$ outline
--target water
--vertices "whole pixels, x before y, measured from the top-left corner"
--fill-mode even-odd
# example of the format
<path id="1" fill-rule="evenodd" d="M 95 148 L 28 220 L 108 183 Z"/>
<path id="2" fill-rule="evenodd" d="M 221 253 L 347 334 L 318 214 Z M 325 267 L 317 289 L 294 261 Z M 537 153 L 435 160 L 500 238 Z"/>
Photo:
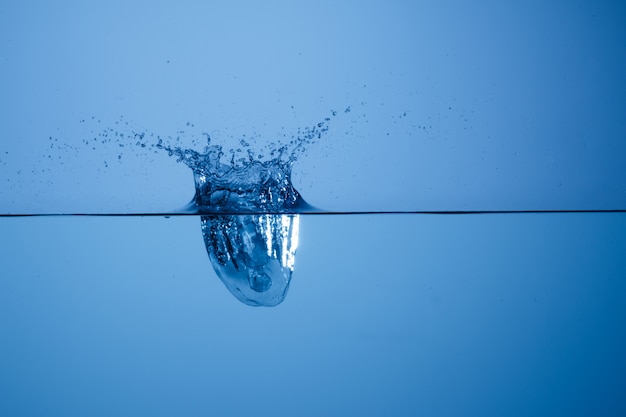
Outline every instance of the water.
<path id="1" fill-rule="evenodd" d="M 0 218 L 3 260 L 0 266 L 0 329 L 5 339 L 0 348 L 0 409 L 11 415 L 117 415 L 366 415 L 622 415 L 626 407 L 620 388 L 625 382 L 626 364 L 622 359 L 626 346 L 623 318 L 626 314 L 626 214 L 622 212 L 527 212 L 365 213 L 329 213 L 309 205 L 291 183 L 291 171 L 299 153 L 325 133 L 328 119 L 283 144 L 271 144 L 266 151 L 255 150 L 243 139 L 240 148 L 227 152 L 207 138 L 203 152 L 163 142 L 146 143 L 142 132 L 135 146 L 168 153 L 191 168 L 196 192 L 189 204 L 164 216 L 121 213 L 115 216 L 41 216 Z M 129 136 L 111 131 L 118 142 Z"/>
<path id="2" fill-rule="evenodd" d="M 265 160 L 254 150 L 237 159 L 209 141 L 203 152 L 157 143 L 152 148 L 170 153 L 192 169 L 196 193 L 188 205 L 165 216 L 152 215 L 0 217 L 0 335 L 0 412 L 9 415 L 297 415 L 360 416 L 469 415 L 623 415 L 626 405 L 621 388 L 626 382 L 624 318 L 626 314 L 626 213 L 520 213 L 328 213 L 307 204 L 291 182 L 291 168 L 309 135 L 274 149 Z"/>
<path id="3" fill-rule="evenodd" d="M 283 301 L 287 293 L 295 263 L 295 258 L 299 237 L 299 214 L 253 214 L 251 215 L 214 215 L 201 217 L 201 227 L 205 245 L 215 271 L 231 293 L 243 303 L 253 306 L 275 306 Z"/>
<path id="4" fill-rule="evenodd" d="M 328 131 L 327 119 L 299 132 L 286 144 L 270 143 L 268 159 L 243 138 L 239 141 L 241 147 L 230 152 L 230 164 L 223 161 L 224 152 L 221 145 L 212 145 L 210 136 L 206 134 L 207 143 L 202 154 L 192 149 L 164 145 L 162 139 L 158 138 L 157 149 L 167 151 L 170 156 L 176 156 L 178 162 L 183 162 L 194 172 L 195 198 L 183 209 L 185 213 L 212 213 L 201 217 L 201 228 L 207 252 L 216 273 L 231 293 L 243 303 L 248 305 L 273 307 L 281 303 L 287 294 L 294 266 L 299 232 L 299 212 L 303 210 L 314 210 L 303 199 L 293 185 L 291 179 L 292 166 L 300 152 Z M 246 149 L 247 157 L 236 158 L 236 154 L 242 152 L 242 148 Z M 145 135 L 141 134 L 137 146 L 146 147 L 142 140 Z M 336 116 L 336 111 L 332 111 L 332 116 Z M 118 137 L 125 137 L 115 132 Z"/>
<path id="5" fill-rule="evenodd" d="M 202 215 L 162 217 L 46 217 L 0 218 L 0 335 L 0 409 L 6 415 L 330 415 L 602 415 L 622 415 L 626 405 L 621 389 L 626 381 L 624 318 L 626 314 L 626 216 L 622 214 L 520 214 L 512 215 L 300 215 L 300 238 L 289 295 L 274 308 L 252 308 L 236 300 L 218 279 L 208 259 L 201 229 Z"/>

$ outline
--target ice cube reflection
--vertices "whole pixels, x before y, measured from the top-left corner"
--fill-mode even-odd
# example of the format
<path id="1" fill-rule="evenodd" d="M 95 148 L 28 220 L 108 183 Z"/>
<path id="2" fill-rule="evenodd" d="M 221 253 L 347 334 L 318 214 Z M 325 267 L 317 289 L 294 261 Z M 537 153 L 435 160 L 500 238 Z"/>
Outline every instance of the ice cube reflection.
<path id="1" fill-rule="evenodd" d="M 253 306 L 274 306 L 280 304 L 284 299 L 288 290 L 294 266 L 296 249 L 298 245 L 299 221 L 299 214 L 246 214 L 242 215 L 207 215 L 201 216 L 202 233 L 207 251 L 215 272 L 233 295 L 243 303 Z"/>

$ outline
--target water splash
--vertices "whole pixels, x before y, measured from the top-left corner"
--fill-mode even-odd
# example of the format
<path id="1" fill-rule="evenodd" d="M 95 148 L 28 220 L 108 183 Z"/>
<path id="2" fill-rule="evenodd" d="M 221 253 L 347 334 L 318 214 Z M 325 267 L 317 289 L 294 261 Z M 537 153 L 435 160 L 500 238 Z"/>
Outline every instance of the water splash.
<path id="1" fill-rule="evenodd" d="M 207 252 L 216 273 L 232 294 L 243 303 L 253 306 L 276 306 L 283 301 L 287 293 L 294 268 L 299 236 L 299 210 L 311 209 L 291 183 L 291 172 L 298 155 L 328 131 L 328 117 L 322 122 L 301 131 L 287 144 L 272 144 L 268 150 L 269 159 L 264 159 L 262 153 L 254 152 L 249 142 L 244 139 L 240 141 L 241 148 L 230 152 L 230 159 L 225 158 L 225 154 L 221 146 L 212 144 L 210 136 L 206 133 L 206 145 L 202 153 L 189 149 L 164 145 L 160 138 L 156 146 L 187 165 L 193 172 L 196 194 L 184 211 L 205 214 L 201 218 L 201 228 Z M 242 152 L 242 148 L 246 150 L 245 157 L 235 157 Z"/>
<path id="2" fill-rule="evenodd" d="M 308 127 L 298 129 L 291 137 L 280 136 L 273 142 L 261 148 L 255 148 L 259 138 L 242 136 L 236 147 L 226 150 L 220 145 L 214 144 L 208 133 L 192 135 L 191 148 L 183 146 L 183 140 L 190 137 L 188 130 L 195 127 L 190 122 L 174 136 L 163 137 L 141 129 L 134 129 L 127 120 L 121 118 L 114 127 L 105 129 L 90 139 L 83 140 L 85 146 L 93 147 L 111 144 L 136 154 L 165 153 L 192 169 L 195 188 L 194 196 L 188 205 L 176 211 L 201 215 L 201 229 L 207 252 L 215 272 L 232 294 L 243 303 L 253 306 L 275 306 L 283 301 L 288 290 L 294 268 L 299 235 L 299 212 L 316 210 L 308 205 L 292 184 L 291 175 L 294 164 L 309 146 L 321 139 L 329 130 L 329 121 L 339 113 L 333 110 L 325 119 Z M 205 142 L 202 152 L 198 150 L 204 137 Z M 121 152 L 116 159 L 121 162 Z M 349 107 L 343 113 L 351 112 Z"/>
<path id="3" fill-rule="evenodd" d="M 292 167 L 300 154 L 305 151 L 306 147 L 322 137 L 329 129 L 327 122 L 331 119 L 327 119 L 301 131 L 286 144 L 274 143 L 264 152 L 255 152 L 249 142 L 244 139 L 239 140 L 241 147 L 235 150 L 231 149 L 229 159 L 220 145 L 212 145 L 210 136 L 206 134 L 206 145 L 203 152 L 181 147 L 165 145 L 160 137 L 155 147 L 168 152 L 169 156 L 175 156 L 178 162 L 183 162 L 193 171 L 196 194 L 190 204 L 185 207 L 185 211 L 201 213 L 273 213 L 296 212 L 307 209 L 313 209 L 304 200 L 294 187 L 291 180 Z M 237 157 L 243 152 L 246 156 Z"/>
<path id="4" fill-rule="evenodd" d="M 220 145 L 207 145 L 203 154 L 190 149 L 170 148 L 159 143 L 156 147 L 168 151 L 170 155 L 174 155 L 192 169 L 194 177 L 195 194 L 190 204 L 184 210 L 188 212 L 207 213 L 273 213 L 292 212 L 309 207 L 291 183 L 291 173 L 294 157 L 282 160 L 282 150 L 279 155 L 267 161 L 261 161 L 254 158 L 251 151 L 248 160 L 232 158 L 229 164 L 222 162 L 223 153 Z"/>

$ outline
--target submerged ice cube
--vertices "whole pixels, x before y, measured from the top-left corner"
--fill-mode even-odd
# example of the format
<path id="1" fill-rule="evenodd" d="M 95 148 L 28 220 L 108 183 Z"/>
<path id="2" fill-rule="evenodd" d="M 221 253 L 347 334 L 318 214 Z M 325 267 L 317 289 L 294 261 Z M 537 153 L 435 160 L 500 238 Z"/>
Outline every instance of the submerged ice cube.
<path id="1" fill-rule="evenodd" d="M 253 306 L 275 306 L 283 301 L 288 290 L 294 266 L 295 254 L 298 245 L 299 223 L 299 214 L 246 214 L 244 215 L 205 215 L 201 217 L 202 233 L 209 257 L 216 273 L 232 294 L 243 303 Z"/>

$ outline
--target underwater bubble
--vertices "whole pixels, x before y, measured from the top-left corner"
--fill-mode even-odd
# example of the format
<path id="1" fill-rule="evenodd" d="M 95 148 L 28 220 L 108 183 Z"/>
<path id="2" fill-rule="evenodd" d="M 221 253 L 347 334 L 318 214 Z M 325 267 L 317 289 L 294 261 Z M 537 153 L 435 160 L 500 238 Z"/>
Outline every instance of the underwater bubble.
<path id="1" fill-rule="evenodd" d="M 231 293 L 240 301 L 250 306 L 276 306 L 283 301 L 287 293 L 294 267 L 299 231 L 299 214 L 254 214 L 252 215 L 213 215 L 201 217 L 201 228 L 208 255 L 216 273 Z"/>

